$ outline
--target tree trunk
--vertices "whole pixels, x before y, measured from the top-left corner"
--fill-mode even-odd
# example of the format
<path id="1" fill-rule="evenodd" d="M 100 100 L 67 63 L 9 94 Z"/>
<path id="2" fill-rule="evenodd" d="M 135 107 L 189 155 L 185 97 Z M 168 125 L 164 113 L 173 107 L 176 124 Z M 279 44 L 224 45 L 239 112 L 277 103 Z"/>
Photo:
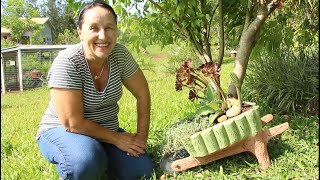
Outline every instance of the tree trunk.
<path id="1" fill-rule="evenodd" d="M 308 19 L 310 24 L 312 24 L 312 15 L 311 8 L 309 4 L 308 0 L 303 1 L 305 2 L 305 9 L 306 15 Z"/>
<path id="2" fill-rule="evenodd" d="M 247 67 L 249 60 L 250 55 L 254 46 L 255 46 L 260 30 L 268 16 L 275 10 L 275 5 L 278 1 L 271 1 L 269 5 L 266 1 L 260 1 L 260 4 L 255 1 L 248 1 L 248 8 L 246 16 L 246 20 L 239 44 L 239 48 L 237 50 L 237 55 L 235 60 L 233 72 L 237 75 L 239 79 L 242 86 L 246 72 Z M 230 95 L 237 98 L 237 94 L 236 89 L 234 85 L 231 80 L 228 89 L 228 95 Z M 257 11 L 257 15 L 253 19 L 253 9 L 258 5 Z"/>
<path id="3" fill-rule="evenodd" d="M 220 64 L 222 64 L 224 53 L 224 26 L 223 9 L 222 4 L 223 6 L 222 0 L 219 0 L 219 54 L 218 52 L 217 62 Z"/>

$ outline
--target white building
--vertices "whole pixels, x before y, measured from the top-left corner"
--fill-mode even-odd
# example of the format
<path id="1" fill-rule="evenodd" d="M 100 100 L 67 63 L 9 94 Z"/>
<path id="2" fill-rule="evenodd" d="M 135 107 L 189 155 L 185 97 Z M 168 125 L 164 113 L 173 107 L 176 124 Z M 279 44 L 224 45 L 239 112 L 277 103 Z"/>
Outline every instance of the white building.
<path id="1" fill-rule="evenodd" d="M 52 30 L 53 26 L 51 24 L 49 20 L 49 18 L 32 18 L 31 20 L 40 25 L 44 27 L 43 30 L 44 37 L 43 38 L 43 44 L 47 45 L 51 45 L 53 44 L 52 33 L 53 33 Z M 6 39 L 13 40 L 15 39 L 11 37 L 10 29 L 3 27 L 1 27 L 1 39 Z M 23 42 L 20 44 L 27 44 L 24 42 L 30 42 L 28 43 L 32 44 L 31 39 L 32 34 L 32 30 L 28 31 L 26 31 L 22 36 L 22 38 L 20 42 Z M 19 18 L 23 20 L 25 18 Z"/>

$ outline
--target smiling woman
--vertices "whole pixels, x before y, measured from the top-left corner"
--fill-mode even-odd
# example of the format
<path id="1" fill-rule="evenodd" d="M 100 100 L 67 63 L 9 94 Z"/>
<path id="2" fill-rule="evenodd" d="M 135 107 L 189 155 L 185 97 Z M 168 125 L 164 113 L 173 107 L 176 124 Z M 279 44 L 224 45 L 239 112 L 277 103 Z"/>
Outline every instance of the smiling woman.
<path id="1" fill-rule="evenodd" d="M 114 11 L 109 8 L 110 6 L 102 7 L 98 6 L 94 8 L 89 8 L 93 5 L 89 5 L 82 10 L 81 9 L 78 24 L 78 28 L 77 28 L 79 36 L 83 44 L 84 50 L 85 48 L 86 58 L 89 60 L 96 61 L 100 64 L 104 64 L 106 57 L 110 54 L 112 49 L 114 48 L 116 43 L 117 23 L 117 17 Z M 95 13 L 99 11 L 101 13 Z"/>
<path id="2" fill-rule="evenodd" d="M 60 52 L 52 64 L 48 76 L 48 84 L 51 94 L 49 105 L 41 120 L 37 135 L 38 144 L 43 155 L 50 162 L 57 165 L 58 174 L 63 179 L 103 179 L 114 176 L 120 179 L 137 179 L 150 176 L 153 170 L 153 164 L 146 151 L 150 120 L 150 95 L 147 82 L 143 73 L 127 48 L 117 42 L 117 16 L 112 7 L 104 2 L 96 1 L 85 5 L 79 12 L 79 16 L 77 24 L 77 29 L 81 42 Z M 119 127 L 118 116 L 119 109 L 118 102 L 122 94 L 122 84 L 126 87 L 137 100 L 137 131 L 132 133 L 126 132 Z"/>

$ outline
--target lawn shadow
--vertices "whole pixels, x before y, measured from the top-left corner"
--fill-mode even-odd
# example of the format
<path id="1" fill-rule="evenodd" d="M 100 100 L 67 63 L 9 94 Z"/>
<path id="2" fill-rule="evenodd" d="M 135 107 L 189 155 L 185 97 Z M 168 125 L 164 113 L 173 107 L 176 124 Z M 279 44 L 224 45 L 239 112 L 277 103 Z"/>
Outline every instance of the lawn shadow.
<path id="1" fill-rule="evenodd" d="M 151 143 L 149 143 L 148 147 L 148 151 L 149 155 L 151 158 L 154 164 L 154 170 L 156 174 L 156 177 L 160 177 L 164 172 L 163 171 L 160 167 L 160 161 L 162 157 L 163 141 L 163 139 L 162 138 L 158 138 L 162 135 L 159 135 L 164 133 L 161 131 L 154 133 L 157 134 L 155 139 L 150 139 Z M 158 135 L 159 137 L 157 138 Z"/>
<path id="2" fill-rule="evenodd" d="M 290 119 L 288 120 L 289 126 L 289 128 L 296 132 L 300 141 L 301 139 L 305 140 L 309 143 L 315 142 L 314 141 L 314 139 L 318 139 L 319 135 L 319 117 L 311 117 L 309 118 L 304 117 L 298 118 Z"/>
<path id="3" fill-rule="evenodd" d="M 154 167 L 156 174 L 157 177 L 160 177 L 162 175 L 168 173 L 161 168 L 160 163 L 165 153 L 164 147 L 166 143 L 166 139 L 167 140 L 165 135 L 167 128 L 170 128 L 175 126 L 186 121 L 190 121 L 193 120 L 193 116 L 192 118 L 193 113 L 189 112 L 185 112 L 182 116 L 186 118 L 178 119 L 174 120 L 176 121 L 172 121 L 172 124 L 168 125 L 168 126 L 158 130 L 155 132 L 153 132 L 152 138 L 149 138 L 148 142 L 148 152 L 154 163 Z"/>
<path id="4" fill-rule="evenodd" d="M 11 142 L 4 140 L 2 140 L 1 145 L 1 156 L 4 156 L 0 158 L 6 158 L 12 155 L 12 153 L 15 149 L 15 148 L 12 144 Z"/>
<path id="5" fill-rule="evenodd" d="M 280 157 L 284 155 L 284 152 L 289 152 L 293 151 L 293 150 L 292 146 L 285 141 L 281 140 L 281 134 L 269 140 L 268 145 L 267 143 L 267 148 L 270 160 L 271 162 L 274 159 L 278 159 Z"/>
<path id="6" fill-rule="evenodd" d="M 6 104 L 1 104 L 1 109 L 5 109 L 12 108 L 14 106 Z"/>

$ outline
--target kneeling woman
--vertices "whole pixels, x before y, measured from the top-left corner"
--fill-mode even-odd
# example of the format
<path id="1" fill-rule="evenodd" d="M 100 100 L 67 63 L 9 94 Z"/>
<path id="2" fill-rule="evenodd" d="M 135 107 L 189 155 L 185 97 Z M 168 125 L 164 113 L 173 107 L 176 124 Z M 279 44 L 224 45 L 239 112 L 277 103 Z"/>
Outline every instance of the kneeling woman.
<path id="1" fill-rule="evenodd" d="M 48 83 L 50 90 L 50 98 L 49 106 L 42 117 L 37 134 L 37 141 L 42 154 L 48 161 L 57 165 L 58 173 L 61 179 L 91 180 L 106 179 L 112 177 L 118 179 L 139 179 L 143 177 L 150 177 L 153 171 L 153 164 L 146 152 L 147 141 L 150 121 L 150 96 L 147 82 L 142 72 L 132 56 L 124 46 L 116 42 L 117 36 L 117 16 L 112 7 L 102 1 L 87 3 L 79 13 L 77 25 L 77 29 L 81 42 L 61 51 L 55 59 L 48 74 Z M 122 95 L 122 84 L 137 98 L 137 133 L 128 133 L 119 127 L 118 116 L 119 108 L 117 103 Z"/>

